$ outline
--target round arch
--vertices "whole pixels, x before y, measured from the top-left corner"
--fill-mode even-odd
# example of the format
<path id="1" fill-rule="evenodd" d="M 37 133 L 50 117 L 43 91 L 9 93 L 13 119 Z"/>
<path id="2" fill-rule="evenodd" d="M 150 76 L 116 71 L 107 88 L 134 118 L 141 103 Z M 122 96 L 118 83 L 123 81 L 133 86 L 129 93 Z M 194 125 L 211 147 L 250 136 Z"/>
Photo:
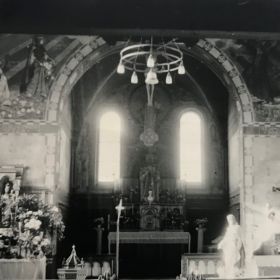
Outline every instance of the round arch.
<path id="1" fill-rule="evenodd" d="M 202 40 L 202 39 L 197 42 L 196 47 L 199 53 L 207 58 L 208 62 L 205 63 L 210 69 L 211 61 L 209 64 L 209 60 L 214 61 L 219 71 L 219 77 L 224 83 L 228 90 L 230 94 L 234 94 L 234 96 L 239 104 L 241 109 L 241 113 L 242 123 L 245 124 L 254 123 L 254 112 L 252 100 L 251 95 L 247 86 L 239 70 L 232 61 L 227 54 L 220 50 L 207 40 Z M 224 74 L 226 77 L 225 79 Z"/>
<path id="2" fill-rule="evenodd" d="M 108 46 L 102 37 L 96 37 L 91 41 L 84 45 L 70 57 L 58 74 L 50 90 L 50 97 L 47 105 L 46 116 L 46 120 L 50 122 L 57 122 L 62 111 L 64 98 L 69 94 L 76 83 L 91 67 L 103 58 L 110 54 L 115 53 L 120 49 L 120 46 L 114 47 Z M 214 60 L 219 67 L 221 72 L 225 74 L 231 85 L 230 93 L 233 92 L 239 103 L 241 108 L 242 123 L 247 124 L 254 122 L 254 112 L 250 93 L 244 80 L 241 74 L 235 65 L 226 54 L 217 48 L 209 41 L 202 39 L 197 42 L 195 47 L 206 58 Z M 226 83 L 228 88 L 230 86 Z"/>

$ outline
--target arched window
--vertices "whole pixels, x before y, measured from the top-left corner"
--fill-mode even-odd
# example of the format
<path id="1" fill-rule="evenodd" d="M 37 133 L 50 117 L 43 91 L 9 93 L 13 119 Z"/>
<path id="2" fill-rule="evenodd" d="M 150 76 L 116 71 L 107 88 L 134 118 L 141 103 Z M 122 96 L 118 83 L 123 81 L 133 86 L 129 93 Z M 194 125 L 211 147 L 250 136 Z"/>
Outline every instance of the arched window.
<path id="1" fill-rule="evenodd" d="M 201 115 L 193 111 L 190 111 L 183 114 L 180 119 L 180 179 L 190 183 L 194 183 L 196 184 L 202 182 L 202 120 Z"/>
<path id="2" fill-rule="evenodd" d="M 98 174 L 98 182 L 114 182 L 115 180 L 119 180 L 120 176 L 120 149 L 121 127 L 121 123 L 120 118 L 118 114 L 114 112 L 107 112 L 102 115 L 100 122 L 99 139 Z"/>

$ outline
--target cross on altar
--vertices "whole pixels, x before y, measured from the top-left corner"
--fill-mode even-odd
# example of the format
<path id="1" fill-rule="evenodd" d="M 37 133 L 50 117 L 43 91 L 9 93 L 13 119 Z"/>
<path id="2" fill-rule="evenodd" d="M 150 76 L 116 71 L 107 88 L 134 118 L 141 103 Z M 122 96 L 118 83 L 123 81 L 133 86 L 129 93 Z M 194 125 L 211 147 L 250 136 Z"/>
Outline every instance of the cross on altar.
<path id="1" fill-rule="evenodd" d="M 122 205 L 122 200 L 121 198 L 119 204 L 114 208 L 116 209 L 118 214 L 117 217 L 117 223 L 119 223 L 121 212 L 121 211 L 125 209 Z"/>
<path id="2" fill-rule="evenodd" d="M 120 201 L 118 205 L 114 208 L 117 210 L 117 220 L 116 237 L 116 272 L 117 280 L 119 277 L 119 225 L 121 213 L 122 210 L 124 210 L 124 208 L 122 204 L 122 199 L 120 199 Z"/>

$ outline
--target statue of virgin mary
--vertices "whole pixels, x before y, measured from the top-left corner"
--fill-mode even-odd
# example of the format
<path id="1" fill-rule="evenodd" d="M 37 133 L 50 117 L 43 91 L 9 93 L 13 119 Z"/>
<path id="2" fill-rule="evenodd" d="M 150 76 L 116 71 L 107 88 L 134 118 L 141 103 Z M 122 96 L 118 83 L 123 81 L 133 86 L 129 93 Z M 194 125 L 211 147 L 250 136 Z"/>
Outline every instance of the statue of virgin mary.
<path id="1" fill-rule="evenodd" d="M 238 277 L 242 275 L 245 263 L 245 252 L 243 242 L 241 236 L 241 229 L 234 216 L 231 214 L 227 216 L 228 226 L 226 230 L 225 234 L 223 238 L 218 245 L 218 249 L 222 250 L 223 254 L 223 260 L 224 266 L 221 272 L 219 273 L 221 277 L 226 278 L 233 278 Z"/>

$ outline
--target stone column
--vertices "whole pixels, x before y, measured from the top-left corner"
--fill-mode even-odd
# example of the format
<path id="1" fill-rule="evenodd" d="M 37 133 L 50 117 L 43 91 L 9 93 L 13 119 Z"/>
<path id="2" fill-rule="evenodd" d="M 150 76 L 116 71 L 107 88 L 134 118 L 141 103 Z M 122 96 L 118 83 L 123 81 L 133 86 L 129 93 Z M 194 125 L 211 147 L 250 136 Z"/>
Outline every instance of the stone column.
<path id="1" fill-rule="evenodd" d="M 204 235 L 204 231 L 207 229 L 201 225 L 199 225 L 196 229 L 198 233 L 196 234 L 198 234 L 197 243 L 197 253 L 202 253 L 203 251 L 203 245 Z"/>
<path id="2" fill-rule="evenodd" d="M 97 225 L 97 227 L 95 229 L 97 233 L 96 242 L 97 246 L 97 250 L 96 251 L 97 255 L 101 255 L 102 253 L 102 237 L 103 231 L 104 229 L 100 226 L 102 225 Z"/>

